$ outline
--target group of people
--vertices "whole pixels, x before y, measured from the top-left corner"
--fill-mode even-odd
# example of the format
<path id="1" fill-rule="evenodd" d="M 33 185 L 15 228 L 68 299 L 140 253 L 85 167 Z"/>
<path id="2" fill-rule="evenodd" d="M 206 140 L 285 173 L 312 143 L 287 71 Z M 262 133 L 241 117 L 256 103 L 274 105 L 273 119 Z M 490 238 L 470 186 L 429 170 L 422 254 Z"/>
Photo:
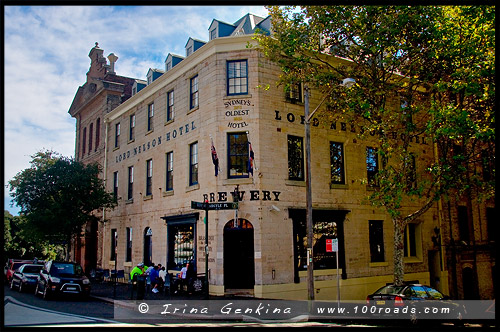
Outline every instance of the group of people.
<path id="1" fill-rule="evenodd" d="M 141 279 L 145 279 L 144 280 L 146 284 L 146 289 L 149 293 L 150 289 L 154 293 L 158 293 L 164 287 L 166 275 L 167 273 L 165 267 L 161 264 L 155 265 L 153 262 L 152 265 L 148 267 L 143 264 L 145 263 L 140 263 L 130 272 L 130 276 L 132 281 Z"/>
<path id="2" fill-rule="evenodd" d="M 167 277 L 168 279 L 166 268 L 160 264 L 156 265 L 153 263 L 149 267 L 144 265 L 144 263 L 140 263 L 135 267 L 134 267 L 130 273 L 130 279 L 138 284 L 137 289 L 141 291 L 145 288 L 146 292 L 158 293 L 164 288 Z M 169 286 L 174 293 L 177 293 L 179 289 L 183 290 L 185 286 L 188 293 L 192 293 L 192 282 L 196 277 L 196 273 L 193 262 L 183 264 L 182 268 L 178 274 L 176 279 L 172 280 Z"/>

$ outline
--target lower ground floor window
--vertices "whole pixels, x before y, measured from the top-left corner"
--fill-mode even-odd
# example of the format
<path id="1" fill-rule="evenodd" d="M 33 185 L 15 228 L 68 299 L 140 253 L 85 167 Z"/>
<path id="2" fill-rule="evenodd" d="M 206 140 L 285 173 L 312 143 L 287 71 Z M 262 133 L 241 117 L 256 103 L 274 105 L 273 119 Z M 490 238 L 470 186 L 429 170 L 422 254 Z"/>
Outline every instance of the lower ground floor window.
<path id="1" fill-rule="evenodd" d="M 346 211 L 329 210 L 313 210 L 313 264 L 315 270 L 332 269 L 337 268 L 336 259 L 337 252 L 331 252 L 327 251 L 327 239 L 338 239 L 339 243 L 339 264 L 341 268 L 345 266 L 345 257 L 342 249 L 343 245 L 343 222 L 345 217 Z M 295 281 L 298 282 L 298 272 L 307 270 L 307 231 L 306 210 L 298 210 L 290 209 L 290 216 L 293 221 L 294 261 Z M 343 272 L 343 279 L 345 274 L 345 268 Z"/>
<path id="2" fill-rule="evenodd" d="M 168 269 L 173 269 L 180 270 L 185 264 L 190 263 L 196 267 L 196 228 L 197 214 L 195 215 L 189 215 L 169 217 L 164 217 L 167 223 L 167 242 L 168 246 L 167 257 L 167 265 Z"/>

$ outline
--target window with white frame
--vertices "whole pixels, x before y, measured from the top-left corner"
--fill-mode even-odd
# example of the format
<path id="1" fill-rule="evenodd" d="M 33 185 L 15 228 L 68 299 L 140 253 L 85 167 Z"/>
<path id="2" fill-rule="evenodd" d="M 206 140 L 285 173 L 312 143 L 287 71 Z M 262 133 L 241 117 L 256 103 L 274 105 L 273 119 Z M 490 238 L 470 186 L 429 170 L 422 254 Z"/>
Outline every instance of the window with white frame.
<path id="1" fill-rule="evenodd" d="M 154 108 L 154 103 L 152 103 L 148 105 L 148 111 L 147 126 L 147 130 L 148 132 L 153 130 L 153 126 Z"/>
<path id="2" fill-rule="evenodd" d="M 227 95 L 231 95 L 248 94 L 248 73 L 247 60 L 237 60 L 233 61 L 227 61 Z"/>
<path id="3" fill-rule="evenodd" d="M 196 75 L 190 79 L 190 109 L 193 109 L 199 106 L 199 98 L 198 75 Z"/>
<path id="4" fill-rule="evenodd" d="M 131 165 L 128 169 L 128 191 L 127 198 L 128 200 L 132 200 L 133 198 L 133 191 L 134 173 L 134 167 L 132 166 Z"/>
<path id="5" fill-rule="evenodd" d="M 131 141 L 135 139 L 135 132 L 134 134 L 135 128 L 135 118 L 136 120 L 135 114 L 131 114 L 129 120 L 129 141 Z"/>
<path id="6" fill-rule="evenodd" d="M 170 90 L 167 94 L 167 104 L 166 121 L 172 121 L 174 118 L 174 90 Z"/>
<path id="7" fill-rule="evenodd" d="M 114 147 L 117 148 L 119 147 L 120 129 L 120 123 L 117 123 L 115 126 L 115 142 Z"/>
<path id="8" fill-rule="evenodd" d="M 152 187 L 153 167 L 153 163 L 152 159 L 150 159 L 146 161 L 146 196 L 151 196 L 152 194 Z"/>
<path id="9" fill-rule="evenodd" d="M 166 191 L 172 191 L 173 189 L 173 151 L 166 153 Z"/>
<path id="10" fill-rule="evenodd" d="M 189 149 L 190 157 L 189 182 L 189 186 L 198 184 L 198 142 L 197 142 L 190 144 Z"/>

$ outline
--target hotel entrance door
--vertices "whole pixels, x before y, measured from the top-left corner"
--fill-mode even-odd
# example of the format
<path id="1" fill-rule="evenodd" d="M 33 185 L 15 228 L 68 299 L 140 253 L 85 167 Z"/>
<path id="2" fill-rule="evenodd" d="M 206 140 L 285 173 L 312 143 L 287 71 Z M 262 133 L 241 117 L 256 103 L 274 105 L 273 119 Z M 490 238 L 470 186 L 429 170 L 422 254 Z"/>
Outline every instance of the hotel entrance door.
<path id="1" fill-rule="evenodd" d="M 254 230 L 252 224 L 248 221 L 244 219 L 240 219 L 236 226 L 233 220 L 229 221 L 224 228 L 224 281 L 225 289 L 253 289 L 255 284 L 254 245 Z"/>

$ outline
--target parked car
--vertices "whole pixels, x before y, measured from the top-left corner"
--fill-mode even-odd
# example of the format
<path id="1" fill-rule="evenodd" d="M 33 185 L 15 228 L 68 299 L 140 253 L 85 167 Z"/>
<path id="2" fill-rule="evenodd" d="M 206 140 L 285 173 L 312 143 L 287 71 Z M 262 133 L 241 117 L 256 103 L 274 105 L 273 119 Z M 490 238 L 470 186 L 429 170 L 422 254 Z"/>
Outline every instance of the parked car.
<path id="1" fill-rule="evenodd" d="M 34 288 L 37 282 L 39 273 L 44 266 L 41 264 L 23 264 L 16 270 L 15 270 L 10 283 L 10 289 L 18 288 L 19 293 L 28 288 Z"/>
<path id="2" fill-rule="evenodd" d="M 7 264 L 7 268 L 5 274 L 5 283 L 10 284 L 13 275 L 15 270 L 17 270 L 21 265 L 34 262 L 31 260 L 30 260 L 9 259 L 8 263 Z"/>
<path id="3" fill-rule="evenodd" d="M 401 286 L 397 286 L 393 284 L 389 284 L 380 288 L 366 298 L 367 305 L 385 308 L 410 308 L 411 320 L 415 322 L 424 316 L 426 320 L 450 320 L 460 325 L 466 313 L 465 307 L 461 304 L 452 301 L 450 297 L 431 287 L 425 285 L 412 283 L 408 283 Z M 392 315 L 394 311 L 374 310 L 374 312 L 381 312 L 383 316 L 388 318 Z"/>
<path id="4" fill-rule="evenodd" d="M 42 294 L 44 299 L 48 299 L 55 295 L 77 295 L 85 298 L 89 296 L 91 287 L 89 279 L 84 275 L 82 267 L 78 263 L 58 261 L 48 261 L 40 272 L 38 278 L 35 289 L 35 295 Z"/>

